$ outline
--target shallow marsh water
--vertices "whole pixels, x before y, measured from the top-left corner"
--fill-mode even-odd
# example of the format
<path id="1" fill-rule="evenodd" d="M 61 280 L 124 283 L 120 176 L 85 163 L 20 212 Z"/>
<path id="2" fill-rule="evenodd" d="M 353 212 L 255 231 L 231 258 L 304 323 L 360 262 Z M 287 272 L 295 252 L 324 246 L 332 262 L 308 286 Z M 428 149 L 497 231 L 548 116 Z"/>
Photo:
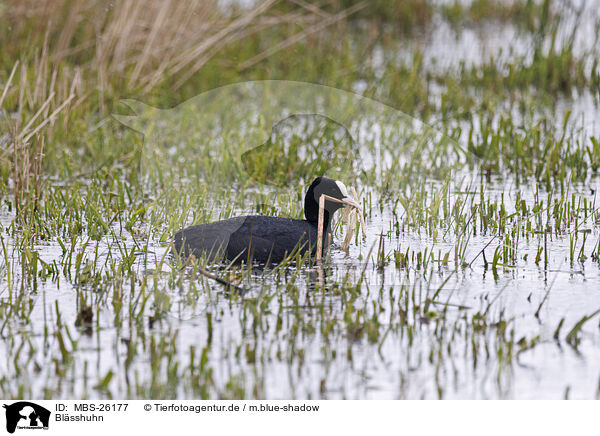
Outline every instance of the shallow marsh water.
<path id="1" fill-rule="evenodd" d="M 566 343 L 565 335 L 578 321 L 600 308 L 600 267 L 591 260 L 569 264 L 569 236 L 552 237 L 547 269 L 532 262 L 539 247 L 539 237 L 519 242 L 519 260 L 514 267 L 485 267 L 480 252 L 485 247 L 489 262 L 494 253 L 488 244 L 498 237 L 479 234 L 470 238 L 463 258 L 471 267 L 454 266 L 452 256 L 447 266 L 419 266 L 397 267 L 392 257 L 383 268 L 377 268 L 374 254 L 366 261 L 370 246 L 377 246 L 382 233 L 388 250 L 454 252 L 455 237 L 432 237 L 412 231 L 389 232 L 395 217 L 388 211 L 368 213 L 368 240 L 351 246 L 349 256 L 334 248 L 326 276 L 326 289 L 319 288 L 317 267 L 285 268 L 279 272 L 257 270 L 241 282 L 249 290 L 242 296 L 233 295 L 211 281 L 184 273 L 173 281 L 170 262 L 162 265 L 163 274 L 156 274 L 155 267 L 169 250 L 165 245 L 151 243 L 146 254 L 135 257 L 136 282 L 147 276 L 146 290 L 122 295 L 123 310 L 116 316 L 113 296 L 82 285 L 80 290 L 96 312 L 91 335 L 73 325 L 81 306 L 74 297 L 77 289 L 62 275 L 58 283 L 41 279 L 26 303 L 32 307 L 26 323 L 9 320 L 3 327 L 3 356 L 24 344 L 27 360 L 41 365 L 40 372 L 2 382 L 5 390 L 25 383 L 34 391 L 46 390 L 62 397 L 139 396 L 197 397 L 191 383 L 191 348 L 197 365 L 201 350 L 207 349 L 205 368 L 210 374 L 210 397 L 321 398 L 596 398 L 600 381 L 600 362 L 598 318 L 593 318 L 582 328 L 580 344 Z M 62 359 L 58 337 L 50 333 L 62 322 L 69 333 L 63 340 L 73 360 L 65 377 L 57 377 L 52 361 Z M 110 237 L 84 251 L 101 265 L 120 258 Z M 63 255 L 60 245 L 50 242 L 36 247 L 43 261 L 60 263 Z M 590 248 L 600 239 L 598 226 L 589 222 L 587 238 Z M 490 196 L 503 195 L 506 202 L 516 193 L 500 186 L 486 191 Z M 141 294 L 152 295 L 152 307 L 140 310 L 134 306 Z M 104 391 L 93 388 L 111 370 L 115 377 Z M 137 342 L 136 356 L 126 365 L 130 341 Z M 159 304 L 164 304 L 164 318 L 149 322 Z M 3 374 L 15 371 L 12 360 L 1 360 Z M 173 386 L 161 385 L 172 370 L 178 379 Z M 156 348 L 164 340 L 168 358 L 160 357 Z M 352 289 L 365 269 L 359 293 Z M 564 318 L 564 329 L 555 340 L 555 331 Z M 4 211 L 2 225 L 8 227 L 11 217 Z M 134 250 L 133 240 L 118 242 Z M 426 312 L 423 308 L 428 299 L 435 300 Z M 117 285 L 105 283 L 117 293 Z"/>

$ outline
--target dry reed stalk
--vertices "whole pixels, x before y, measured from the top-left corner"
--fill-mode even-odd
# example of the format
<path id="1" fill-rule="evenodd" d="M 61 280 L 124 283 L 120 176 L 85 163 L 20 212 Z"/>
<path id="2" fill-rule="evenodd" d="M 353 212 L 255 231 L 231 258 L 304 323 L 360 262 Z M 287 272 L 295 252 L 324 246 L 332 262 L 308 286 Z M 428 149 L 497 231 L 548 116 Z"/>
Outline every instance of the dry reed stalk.
<path id="1" fill-rule="evenodd" d="M 36 208 L 42 190 L 41 179 L 45 140 L 45 136 L 40 134 L 43 128 L 55 120 L 58 115 L 71 101 L 76 95 L 71 95 L 50 114 L 44 117 L 35 128 L 30 129 L 38 117 L 47 109 L 54 98 L 55 92 L 51 91 L 50 95 L 35 114 L 23 128 L 19 129 L 16 123 L 12 126 L 11 132 L 13 157 L 11 164 L 14 187 L 14 197 L 17 216 L 23 220 L 27 219 L 27 203 Z"/>
<path id="2" fill-rule="evenodd" d="M 105 2 L 93 0 L 80 1 L 64 0 L 9 0 L 6 9 L 14 22 L 16 35 L 29 34 L 31 41 L 45 41 L 35 71 L 46 69 L 48 59 L 56 63 L 68 56 L 76 56 L 76 66 L 83 68 L 86 81 L 92 81 L 90 88 L 99 91 L 101 112 L 106 98 L 124 78 L 128 88 L 147 93 L 168 79 L 175 77 L 174 88 L 179 88 L 221 50 L 235 42 L 267 29 L 288 24 L 302 25 L 305 29 L 243 63 L 240 69 L 245 69 L 312 34 L 316 33 L 362 8 L 366 3 L 362 2 L 336 14 L 328 13 L 304 0 L 293 0 L 300 7 L 290 12 L 282 12 L 272 7 L 281 0 L 262 0 L 244 9 L 235 10 L 230 16 L 219 4 L 218 0 L 187 0 L 183 1 L 163 0 L 114 0 L 108 7 Z M 33 100 L 38 99 L 44 88 L 38 79 Z M 40 76 L 45 77 L 49 74 L 42 70 Z"/>
<path id="3" fill-rule="evenodd" d="M 3 102 L 6 96 L 8 90 L 11 84 L 12 80 L 19 65 L 19 61 L 16 61 L 10 74 L 1 96 L 0 97 L 0 107 L 2 107 Z"/>
<path id="4" fill-rule="evenodd" d="M 212 45 L 217 44 L 220 40 L 225 38 L 247 26 L 260 14 L 264 12 L 278 0 L 264 0 L 255 8 L 234 21 L 223 29 L 207 40 L 205 44 L 200 45 L 204 52 L 207 52 L 209 47 L 208 44 Z M 193 64 L 174 85 L 175 89 L 179 87 L 205 64 L 211 56 L 200 56 L 198 59 L 197 52 L 199 47 L 197 47 L 191 52 L 197 56 L 186 55 L 182 57 L 181 61 L 172 68 L 176 74 L 184 66 L 188 65 L 195 59 Z"/>
<path id="5" fill-rule="evenodd" d="M 315 5 L 305 2 L 302 0 L 290 0 L 291 2 L 296 4 L 324 18 L 328 18 L 332 15 L 329 13 L 324 11 Z"/>
<path id="6" fill-rule="evenodd" d="M 34 210 L 37 205 L 42 189 L 41 182 L 42 159 L 45 141 L 43 137 L 37 139 L 33 145 L 29 146 L 19 137 L 14 137 L 17 133 L 13 130 L 12 134 L 13 138 L 13 154 L 12 177 L 14 185 L 14 200 L 17 217 L 22 220 L 26 220 L 29 208 L 25 206 L 31 205 Z"/>
<path id="7" fill-rule="evenodd" d="M 2 156 L 7 155 L 13 187 L 14 204 L 18 220 L 27 220 L 29 211 L 36 208 L 42 194 L 42 167 L 47 129 L 68 106 L 75 97 L 76 84 L 60 78 L 56 67 L 52 67 L 46 45 L 33 60 L 33 68 L 29 70 L 25 64 L 15 63 L 0 97 L 0 108 L 4 103 L 8 95 L 17 91 L 16 107 L 12 117 L 6 117 L 0 120 L 8 133 L 7 149 L 2 151 Z M 11 87 L 18 70 L 20 74 L 17 88 Z M 35 80 L 28 76 L 29 71 L 35 71 Z M 61 103 L 57 96 L 59 95 L 67 96 Z M 24 118 L 32 113 L 28 119 Z"/>
<path id="8" fill-rule="evenodd" d="M 273 46 L 261 53 L 242 63 L 239 67 L 240 71 L 246 69 L 252 66 L 270 56 L 296 43 L 312 34 L 320 31 L 333 24 L 346 18 L 356 12 L 364 8 L 367 4 L 367 2 L 363 1 L 335 15 L 326 17 L 319 22 L 300 32 Z"/>
<path id="9" fill-rule="evenodd" d="M 363 215 L 361 210 L 352 205 L 346 205 L 343 216 L 342 220 L 346 223 L 347 227 L 346 234 L 344 241 L 342 245 L 342 250 L 347 251 L 348 248 L 352 239 L 352 237 L 356 229 L 357 218 L 357 214 L 360 220 L 360 227 L 362 231 L 363 239 L 367 237 L 366 231 L 366 227 Z M 360 204 L 358 196 L 354 187 L 349 187 L 353 198 L 356 204 Z"/>
<path id="10" fill-rule="evenodd" d="M 347 251 L 351 241 L 353 235 L 356 228 L 356 213 L 355 209 L 349 206 L 345 206 L 342 221 L 346 223 L 347 228 L 345 237 L 341 247 L 343 251 Z"/>
<path id="11" fill-rule="evenodd" d="M 358 214 L 360 218 L 361 226 L 363 234 L 363 237 L 366 237 L 366 227 L 364 223 L 364 218 L 360 209 L 356 205 L 360 204 L 355 190 L 352 186 L 351 190 L 355 204 L 352 203 L 346 200 L 341 200 L 322 193 L 321 197 L 320 195 L 319 202 L 317 244 L 317 254 L 316 252 L 317 261 L 321 261 L 322 257 L 324 225 L 324 220 L 325 200 L 347 205 L 344 211 L 344 217 L 351 220 L 350 216 L 354 214 Z M 343 247 L 344 251 L 348 246 L 355 229 L 355 224 L 348 227 L 346 236 L 344 242 Z M 355 216 L 353 220 L 357 220 Z M 346 245 L 346 240 L 349 243 Z"/>
<path id="12" fill-rule="evenodd" d="M 323 232 L 324 210 L 326 197 L 330 197 L 325 195 L 321 195 L 319 202 L 318 222 L 317 247 L 317 260 L 320 261 L 322 257 L 323 242 Z"/>
<path id="13" fill-rule="evenodd" d="M 360 220 L 360 224 L 363 236 L 363 239 L 367 237 L 366 229 L 366 225 L 365 223 L 363 214 L 361 209 L 357 209 L 357 214 Z M 354 199 L 357 204 L 360 204 L 359 198 L 355 189 L 352 185 L 350 189 Z"/>

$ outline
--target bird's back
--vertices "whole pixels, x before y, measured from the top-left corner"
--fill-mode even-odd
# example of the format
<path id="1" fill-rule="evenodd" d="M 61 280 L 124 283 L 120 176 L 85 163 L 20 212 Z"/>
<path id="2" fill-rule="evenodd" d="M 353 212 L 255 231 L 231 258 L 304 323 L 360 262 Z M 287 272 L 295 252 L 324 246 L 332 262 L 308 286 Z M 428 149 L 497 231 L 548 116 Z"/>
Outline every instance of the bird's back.
<path id="1" fill-rule="evenodd" d="M 288 218 L 268 216 L 243 216 L 221 221 L 188 227 L 175 234 L 175 250 L 185 256 L 194 255 L 198 257 L 205 255 L 211 260 L 220 260 L 225 258 L 229 260 L 244 261 L 251 259 L 260 263 L 278 263 L 299 247 L 301 255 L 308 250 L 314 251 L 317 239 L 317 224 L 308 221 Z"/>
<path id="2" fill-rule="evenodd" d="M 224 256 L 231 235 L 239 229 L 243 224 L 247 217 L 242 216 L 221 221 L 198 225 L 190 226 L 177 232 L 174 236 L 174 247 L 176 252 L 184 257 L 192 255 L 197 257 L 206 256 L 211 260 L 219 260 Z"/>

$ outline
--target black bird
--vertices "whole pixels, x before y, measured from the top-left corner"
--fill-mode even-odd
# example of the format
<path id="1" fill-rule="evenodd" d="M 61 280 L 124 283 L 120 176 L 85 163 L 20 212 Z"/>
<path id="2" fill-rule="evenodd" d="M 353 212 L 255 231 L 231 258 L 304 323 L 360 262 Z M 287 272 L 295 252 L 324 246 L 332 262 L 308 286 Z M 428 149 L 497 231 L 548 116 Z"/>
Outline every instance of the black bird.
<path id="1" fill-rule="evenodd" d="M 260 264 L 279 263 L 298 248 L 301 255 L 310 250 L 312 256 L 316 254 L 318 226 L 319 198 L 324 194 L 358 207 L 354 199 L 350 197 L 344 184 L 325 177 L 317 177 L 309 187 L 304 200 L 304 210 L 305 220 L 268 216 L 242 216 L 216 222 L 191 226 L 177 232 L 174 237 L 174 247 L 176 252 L 184 258 L 192 255 L 196 257 L 207 256 L 210 261 L 220 261 L 225 259 L 229 261 L 242 262 L 254 261 Z M 344 204 L 326 200 L 324 210 L 323 252 L 328 245 L 331 230 L 331 219 L 335 211 L 344 207 Z"/>

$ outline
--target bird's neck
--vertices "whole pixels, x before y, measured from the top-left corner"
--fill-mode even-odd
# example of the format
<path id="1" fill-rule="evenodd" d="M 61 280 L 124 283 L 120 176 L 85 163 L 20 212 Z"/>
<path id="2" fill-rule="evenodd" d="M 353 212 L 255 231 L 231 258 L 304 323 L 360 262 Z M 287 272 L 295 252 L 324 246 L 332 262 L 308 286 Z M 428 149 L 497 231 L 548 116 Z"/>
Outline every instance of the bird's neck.
<path id="1" fill-rule="evenodd" d="M 324 210 L 323 222 L 323 226 L 322 245 L 324 251 L 329 245 L 330 235 L 331 235 L 332 221 L 329 212 L 326 210 Z M 318 219 L 313 222 L 318 231 Z"/>
<path id="2" fill-rule="evenodd" d="M 330 229 L 331 220 L 330 219 L 330 215 L 328 211 L 324 209 L 323 220 L 323 228 L 324 233 L 328 232 Z M 318 226 L 318 216 L 316 217 L 311 217 L 311 219 L 306 220 L 310 222 L 317 226 Z"/>

